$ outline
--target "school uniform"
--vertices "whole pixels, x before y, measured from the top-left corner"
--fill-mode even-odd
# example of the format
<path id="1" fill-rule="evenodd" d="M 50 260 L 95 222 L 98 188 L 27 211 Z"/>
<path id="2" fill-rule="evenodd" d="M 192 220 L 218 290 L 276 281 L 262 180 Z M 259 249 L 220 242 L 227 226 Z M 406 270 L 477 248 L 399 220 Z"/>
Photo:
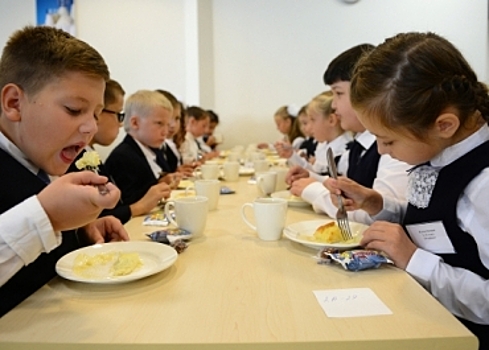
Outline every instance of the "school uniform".
<path id="1" fill-rule="evenodd" d="M 113 216 L 120 220 L 123 224 L 127 223 L 130 219 L 132 214 L 129 205 L 125 205 L 121 198 L 114 209 L 104 209 L 98 217 Z M 88 145 L 77 157 L 74 161 L 70 166 L 67 173 L 73 172 L 77 172 L 82 171 L 75 166 L 76 162 L 88 151 L 93 151 L 95 150 Z M 98 174 L 107 177 L 109 181 L 113 183 L 117 186 L 114 179 L 108 171 L 104 163 L 102 161 L 98 168 Z"/>
<path id="2" fill-rule="evenodd" d="M 409 234 L 415 241 L 419 248 L 415 251 L 405 270 L 411 275 L 474 333 L 479 337 L 481 350 L 489 348 L 489 281 L 489 240 L 487 232 L 489 225 L 489 207 L 486 203 L 489 196 L 489 127 L 485 124 L 481 129 L 456 145 L 447 148 L 430 161 L 430 165 L 411 171 L 408 197 L 410 201 L 406 211 L 398 213 L 397 222 L 403 222 Z M 419 224 L 427 224 L 430 231 L 435 233 L 426 240 L 419 236 Z M 388 210 L 394 200 L 387 198 L 384 202 L 384 210 Z M 429 196 L 430 188 L 425 187 L 427 183 L 435 183 Z M 448 240 L 440 246 L 441 237 Z M 433 169 L 438 173 L 437 177 L 431 173 Z M 389 219 L 397 220 L 392 214 Z M 417 181 L 424 181 L 421 185 Z M 421 194 L 420 189 L 426 192 Z"/>
<path id="3" fill-rule="evenodd" d="M 384 196 L 395 198 L 399 202 L 398 206 L 392 206 L 396 209 L 405 202 L 405 191 L 407 184 L 407 170 L 411 167 L 407 164 L 394 159 L 388 155 L 381 155 L 378 153 L 375 136 L 367 130 L 362 133 L 356 135 L 355 140 L 362 148 L 355 157 L 355 159 L 349 159 L 352 152 L 351 148 L 342 154 L 337 165 L 338 173 L 350 177 L 355 181 L 366 187 L 372 188 Z M 307 186 L 302 193 L 302 198 L 313 205 L 313 209 L 318 213 L 324 213 L 334 218 L 338 209 L 332 202 L 329 191 L 322 183 L 327 177 L 314 176 L 318 181 Z M 375 220 L 362 210 L 348 212 L 349 219 L 354 222 L 370 224 Z"/>
<path id="4" fill-rule="evenodd" d="M 318 144 L 318 142 L 312 137 L 306 137 L 304 141 L 302 143 L 299 148 L 301 150 L 305 150 L 307 158 L 314 156 L 315 151 Z"/>
<path id="5" fill-rule="evenodd" d="M 203 146 L 199 141 L 198 138 L 194 137 L 192 133 L 186 132 L 185 139 L 180 148 L 180 152 L 182 157 L 183 164 L 189 164 L 193 162 L 198 160 L 200 154 L 204 153 Z"/>
<path id="6" fill-rule="evenodd" d="M 158 183 L 159 172 L 161 172 L 161 168 L 156 163 L 156 154 L 147 148 L 143 149 L 144 146 L 137 142 L 131 135 L 127 134 L 121 143 L 115 147 L 108 157 L 105 163 L 107 170 L 112 176 L 119 189 L 121 190 L 121 199 L 125 205 L 129 205 L 138 201 L 147 193 L 150 188 Z M 148 159 L 151 157 L 152 153 L 152 159 Z"/>
<path id="7" fill-rule="evenodd" d="M 179 166 L 182 165 L 181 158 L 181 156 L 173 140 L 165 140 L 165 142 L 163 146 L 163 149 L 165 153 L 167 162 L 170 169 L 170 172 L 176 172 Z"/>
<path id="8" fill-rule="evenodd" d="M 289 158 L 289 165 L 298 165 L 309 171 L 311 177 L 317 177 L 319 178 L 329 174 L 329 167 L 327 157 L 327 151 L 330 147 L 336 162 L 337 163 L 347 148 L 347 144 L 351 142 L 352 138 L 350 132 L 345 132 L 329 142 L 318 142 L 314 153 L 315 161 L 313 165 L 306 160 L 295 153 Z"/>
<path id="9" fill-rule="evenodd" d="M 83 246 L 74 231 L 61 232 L 54 233 L 45 227 L 43 233 L 26 231 L 22 236 L 12 238 L 12 243 L 8 244 L 9 238 L 1 239 L 5 244 L 0 244 L 3 258 L 2 269 L 8 270 L 15 267 L 20 257 L 26 265 L 22 267 L 4 284 L 0 288 L 0 317 L 9 311 L 32 294 L 57 275 L 55 269 L 55 265 L 58 259 L 70 252 Z M 47 184 L 45 180 L 41 180 L 32 170 L 27 168 L 3 148 L 0 148 L 0 162 L 4 171 L 0 171 L 0 213 L 3 213 L 40 192 Z M 42 210 L 28 214 L 40 216 L 42 221 Z M 8 260 L 6 258 L 14 255 L 18 256 Z M 1 235 L 9 236 L 7 232 Z"/>

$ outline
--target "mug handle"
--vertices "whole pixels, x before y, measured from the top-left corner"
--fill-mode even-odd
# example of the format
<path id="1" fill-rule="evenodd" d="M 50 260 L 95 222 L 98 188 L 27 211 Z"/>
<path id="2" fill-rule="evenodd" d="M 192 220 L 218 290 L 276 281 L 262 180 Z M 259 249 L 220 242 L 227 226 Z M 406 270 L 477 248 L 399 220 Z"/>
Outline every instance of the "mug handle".
<path id="1" fill-rule="evenodd" d="M 241 209 L 241 215 L 244 222 L 251 228 L 255 231 L 257 230 L 256 226 L 253 225 L 247 218 L 245 213 L 245 209 L 246 207 L 250 207 L 253 208 L 253 204 L 251 203 L 244 203 Z"/>
<path id="2" fill-rule="evenodd" d="M 268 194 L 265 190 L 263 186 L 264 180 L 264 178 L 262 177 L 258 177 L 256 181 L 257 181 L 257 185 L 263 195 L 268 196 Z"/>
<path id="3" fill-rule="evenodd" d="M 195 192 L 195 187 L 191 185 L 190 185 L 186 187 L 185 190 L 185 197 L 188 197 L 188 193 L 190 190 L 194 190 Z"/>
<path id="4" fill-rule="evenodd" d="M 169 222 L 175 226 L 176 227 L 178 227 L 178 225 L 170 213 L 170 207 L 173 207 L 174 210 L 175 206 L 175 203 L 171 201 L 168 201 L 165 205 L 164 210 L 165 216 Z"/>

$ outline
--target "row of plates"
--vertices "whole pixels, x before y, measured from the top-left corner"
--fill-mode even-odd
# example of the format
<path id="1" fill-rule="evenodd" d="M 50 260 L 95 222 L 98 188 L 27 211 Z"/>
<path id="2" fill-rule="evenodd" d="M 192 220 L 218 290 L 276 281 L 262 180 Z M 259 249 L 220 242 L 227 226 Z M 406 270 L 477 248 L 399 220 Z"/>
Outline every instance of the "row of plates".
<path id="1" fill-rule="evenodd" d="M 158 273 L 172 266 L 176 260 L 178 255 L 175 249 L 167 245 L 153 242 L 135 241 L 128 242 L 117 242 L 93 245 L 79 249 L 69 253 L 61 258 L 56 265 L 56 270 L 59 275 L 69 280 L 88 283 L 107 284 L 123 283 L 143 278 Z M 109 252 L 117 252 L 138 253 L 143 263 L 141 268 L 126 276 L 99 276 L 91 278 L 78 275 L 73 272 L 74 262 L 78 255 L 84 253 L 90 256 Z M 312 236 L 318 227 L 332 221 L 327 219 L 298 222 L 285 227 L 283 232 L 285 237 L 290 240 L 311 248 L 320 249 L 327 247 L 335 248 L 341 250 L 357 247 L 362 233 L 368 226 L 352 222 L 350 226 L 352 230 L 353 236 L 359 238 L 348 243 L 342 243 L 328 244 L 311 241 Z"/>

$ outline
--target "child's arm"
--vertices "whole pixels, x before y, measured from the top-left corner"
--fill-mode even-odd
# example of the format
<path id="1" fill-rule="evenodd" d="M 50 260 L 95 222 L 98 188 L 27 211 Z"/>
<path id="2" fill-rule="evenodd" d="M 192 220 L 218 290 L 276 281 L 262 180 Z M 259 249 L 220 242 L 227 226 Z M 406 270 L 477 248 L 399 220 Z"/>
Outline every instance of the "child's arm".
<path id="1" fill-rule="evenodd" d="M 80 172 L 64 175 L 52 182 L 36 196 L 32 196 L 9 210 L 0 215 L 0 250 L 2 254 L 2 261 L 0 265 L 0 286 L 7 281 L 24 266 L 36 260 L 39 255 L 44 252 L 48 253 L 61 244 L 61 237 L 58 231 L 70 229 L 84 225 L 97 218 L 103 208 L 113 208 L 119 200 L 120 191 L 112 184 L 107 182 L 109 193 L 102 196 L 94 185 L 107 183 L 106 178 L 90 172 Z"/>
<path id="2" fill-rule="evenodd" d="M 383 208 L 383 199 L 380 193 L 372 189 L 365 187 L 346 177 L 340 176 L 337 181 L 333 178 L 327 178 L 323 184 L 330 192 L 333 203 L 337 206 L 337 194 L 341 194 L 345 199 L 343 203 L 346 210 L 351 211 L 361 209 L 368 213 L 371 217 L 377 215 Z"/>

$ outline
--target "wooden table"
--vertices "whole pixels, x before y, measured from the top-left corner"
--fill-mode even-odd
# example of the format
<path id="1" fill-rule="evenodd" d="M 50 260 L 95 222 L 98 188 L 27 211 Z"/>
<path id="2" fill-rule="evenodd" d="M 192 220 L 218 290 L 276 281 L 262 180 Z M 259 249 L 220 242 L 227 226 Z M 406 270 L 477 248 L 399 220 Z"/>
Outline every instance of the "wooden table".
<path id="1" fill-rule="evenodd" d="M 477 339 L 427 292 L 405 272 L 389 266 L 357 273 L 348 272 L 336 265 L 318 265 L 312 257 L 316 251 L 283 238 L 275 242 L 263 242 L 242 222 L 239 211 L 243 203 L 257 197 L 257 189 L 243 178 L 238 182 L 225 184 L 237 191 L 235 195 L 221 195 L 218 210 L 209 213 L 205 236 L 193 241 L 172 267 L 156 275 L 137 281 L 120 285 L 97 285 L 71 282 L 57 277 L 0 320 L 0 349 L 195 349 L 334 349 L 409 349 L 477 349 Z M 349 318 L 327 318 L 313 294 L 314 290 L 368 287 L 392 310 L 393 315 Z M 135 218 L 126 225 L 132 240 L 146 240 L 145 233 L 155 231 L 155 227 L 141 226 L 142 218 Z M 288 208 L 287 224 L 319 217 L 309 208 Z"/>

